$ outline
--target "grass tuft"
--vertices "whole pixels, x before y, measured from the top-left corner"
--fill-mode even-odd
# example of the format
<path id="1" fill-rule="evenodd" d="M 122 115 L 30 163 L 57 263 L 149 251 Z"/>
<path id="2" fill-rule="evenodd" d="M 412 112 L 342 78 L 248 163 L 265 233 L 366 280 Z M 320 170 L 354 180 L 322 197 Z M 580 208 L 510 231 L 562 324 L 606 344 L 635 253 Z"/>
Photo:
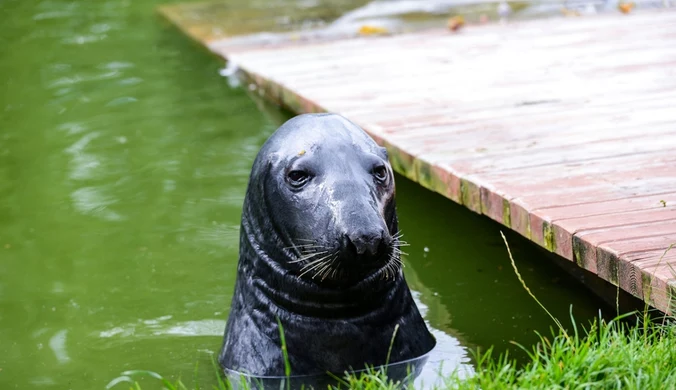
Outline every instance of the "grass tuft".
<path id="1" fill-rule="evenodd" d="M 285 375 L 286 377 L 290 377 L 291 373 L 291 369 L 290 362 L 288 356 L 287 346 L 286 343 L 283 327 L 279 318 L 277 318 L 277 320 L 280 336 L 281 344 L 281 348 L 283 355 L 285 367 Z"/>
<path id="2" fill-rule="evenodd" d="M 476 375 L 466 380 L 450 378 L 446 381 L 448 387 L 464 389 L 570 388 L 618 388 L 639 389 L 676 388 L 676 327 L 672 321 L 663 325 L 648 321 L 639 326 L 631 326 L 621 320 L 636 313 L 631 313 L 608 322 L 600 318 L 594 321 L 584 333 L 567 336 L 559 331 L 552 334 L 551 340 L 540 335 L 540 342 L 529 351 L 530 361 L 522 367 L 517 367 L 516 363 L 503 356 L 493 359 L 490 350 L 479 359 Z"/>
<path id="3" fill-rule="evenodd" d="M 565 329 L 557 318 L 550 313 L 547 309 L 537 298 L 528 287 L 522 277 L 517 268 L 510 249 L 509 245 L 505 236 L 502 230 L 500 233 L 507 249 L 510 262 L 515 273 L 519 281 L 524 288 L 527 292 L 536 302 L 548 315 L 555 323 L 563 334 L 568 337 Z"/>

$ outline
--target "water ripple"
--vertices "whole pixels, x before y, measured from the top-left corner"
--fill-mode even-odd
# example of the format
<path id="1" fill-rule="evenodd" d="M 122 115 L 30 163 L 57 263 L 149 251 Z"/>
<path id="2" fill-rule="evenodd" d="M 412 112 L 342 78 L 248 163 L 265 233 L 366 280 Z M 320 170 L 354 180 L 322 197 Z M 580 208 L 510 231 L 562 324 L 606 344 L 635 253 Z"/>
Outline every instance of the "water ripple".
<path id="1" fill-rule="evenodd" d="M 112 79 L 119 77 L 121 73 L 117 70 L 113 70 L 105 73 L 92 75 L 88 75 L 76 74 L 75 75 L 58 78 L 47 85 L 47 88 L 54 88 L 59 87 L 70 86 L 84 82 L 98 81 Z"/>
<path id="2" fill-rule="evenodd" d="M 71 11 L 65 11 L 61 10 L 59 11 L 51 11 L 39 13 L 33 16 L 33 20 L 37 21 L 44 20 L 64 18 L 68 18 L 74 16 L 74 13 Z"/>
<path id="3" fill-rule="evenodd" d="M 50 339 L 49 344 L 50 347 L 54 353 L 56 358 L 59 363 L 64 364 L 69 362 L 70 358 L 67 353 L 66 348 L 66 339 L 68 330 L 64 329 L 59 331 Z"/>
<path id="4" fill-rule="evenodd" d="M 120 97 L 112 100 L 106 104 L 106 107 L 111 107 L 123 105 L 136 102 L 138 101 L 138 99 L 134 97 L 126 96 L 124 97 Z"/>
<path id="5" fill-rule="evenodd" d="M 114 62 L 109 62 L 98 66 L 99 69 L 115 70 L 119 70 L 123 69 L 132 68 L 134 67 L 134 64 L 129 62 L 113 61 Z"/>
<path id="6" fill-rule="evenodd" d="M 126 338 L 130 337 L 139 338 L 147 338 L 161 336 L 186 336 L 190 337 L 201 336 L 222 336 L 225 328 L 226 320 L 216 319 L 205 319 L 170 323 L 173 316 L 169 315 L 153 319 L 145 320 L 139 320 L 135 323 L 131 323 L 98 332 L 98 337 L 103 338 Z"/>
<path id="7" fill-rule="evenodd" d="M 75 44 L 80 45 L 85 44 L 102 41 L 108 37 L 106 34 L 99 34 L 97 35 L 91 34 L 89 35 L 78 35 L 70 37 L 64 38 L 61 41 L 62 43 L 67 44 Z"/>
<path id="8" fill-rule="evenodd" d="M 118 202 L 117 200 L 101 192 L 100 188 L 94 187 L 84 187 L 76 190 L 71 193 L 71 197 L 75 209 L 82 213 L 82 214 L 94 216 L 110 221 L 119 221 L 127 219 L 108 207 Z"/>

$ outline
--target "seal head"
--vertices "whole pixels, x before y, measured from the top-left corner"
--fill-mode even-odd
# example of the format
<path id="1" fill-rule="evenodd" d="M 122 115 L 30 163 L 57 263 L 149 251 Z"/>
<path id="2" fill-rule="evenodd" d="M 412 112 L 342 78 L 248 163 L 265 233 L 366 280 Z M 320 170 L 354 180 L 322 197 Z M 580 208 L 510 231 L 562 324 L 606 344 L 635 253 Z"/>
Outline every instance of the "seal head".
<path id="1" fill-rule="evenodd" d="M 375 365 L 384 364 L 395 327 L 399 326 L 392 348 L 391 362 L 417 357 L 429 351 L 435 343 L 416 307 L 401 271 L 399 230 L 396 213 L 394 177 L 385 149 L 377 145 L 362 129 L 340 116 L 331 114 L 305 114 L 287 121 L 263 145 L 253 164 L 243 210 L 237 280 L 219 361 L 224 368 L 260 376 L 285 374 L 277 318 L 283 326 L 292 374 L 316 374 L 364 368 L 364 364 Z"/>

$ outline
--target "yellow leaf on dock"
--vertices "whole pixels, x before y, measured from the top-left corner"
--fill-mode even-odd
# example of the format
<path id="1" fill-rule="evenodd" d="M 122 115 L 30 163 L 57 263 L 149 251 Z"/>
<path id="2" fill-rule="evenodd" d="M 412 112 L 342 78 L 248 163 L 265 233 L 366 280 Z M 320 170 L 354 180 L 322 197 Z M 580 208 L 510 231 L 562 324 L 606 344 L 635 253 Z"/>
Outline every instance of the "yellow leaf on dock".
<path id="1" fill-rule="evenodd" d="M 388 29 L 384 27 L 377 26 L 363 25 L 365 26 L 360 27 L 359 31 L 358 31 L 360 35 L 384 35 L 389 34 L 389 30 Z"/>
<path id="2" fill-rule="evenodd" d="M 447 23 L 448 28 L 452 31 L 457 31 L 464 25 L 465 21 L 463 16 L 456 16 L 449 18 L 449 19 Z"/>
<path id="3" fill-rule="evenodd" d="M 631 2 L 632 3 L 620 3 L 618 6 L 618 8 L 622 13 L 627 14 L 632 11 L 632 10 L 635 6 L 635 3 Z"/>

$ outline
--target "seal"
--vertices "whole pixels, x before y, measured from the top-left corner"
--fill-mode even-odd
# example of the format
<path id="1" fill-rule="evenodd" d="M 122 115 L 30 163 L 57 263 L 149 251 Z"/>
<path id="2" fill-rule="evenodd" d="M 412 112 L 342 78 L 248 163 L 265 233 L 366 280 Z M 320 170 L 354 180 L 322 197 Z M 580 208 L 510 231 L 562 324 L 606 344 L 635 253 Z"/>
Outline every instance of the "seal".
<path id="1" fill-rule="evenodd" d="M 391 363 L 418 357 L 430 351 L 436 344 L 416 306 L 401 269 L 400 248 L 401 243 L 395 204 L 395 183 L 387 152 L 359 127 L 341 116 L 333 114 L 306 114 L 294 117 L 277 129 L 263 145 L 253 163 L 243 207 L 240 235 L 240 250 L 236 281 L 219 360 L 221 368 L 259 376 L 282 376 L 285 372 L 285 362 L 278 323 L 282 325 L 291 369 L 294 375 L 311 375 L 329 372 L 338 373 L 386 364 L 389 350 Z"/>

